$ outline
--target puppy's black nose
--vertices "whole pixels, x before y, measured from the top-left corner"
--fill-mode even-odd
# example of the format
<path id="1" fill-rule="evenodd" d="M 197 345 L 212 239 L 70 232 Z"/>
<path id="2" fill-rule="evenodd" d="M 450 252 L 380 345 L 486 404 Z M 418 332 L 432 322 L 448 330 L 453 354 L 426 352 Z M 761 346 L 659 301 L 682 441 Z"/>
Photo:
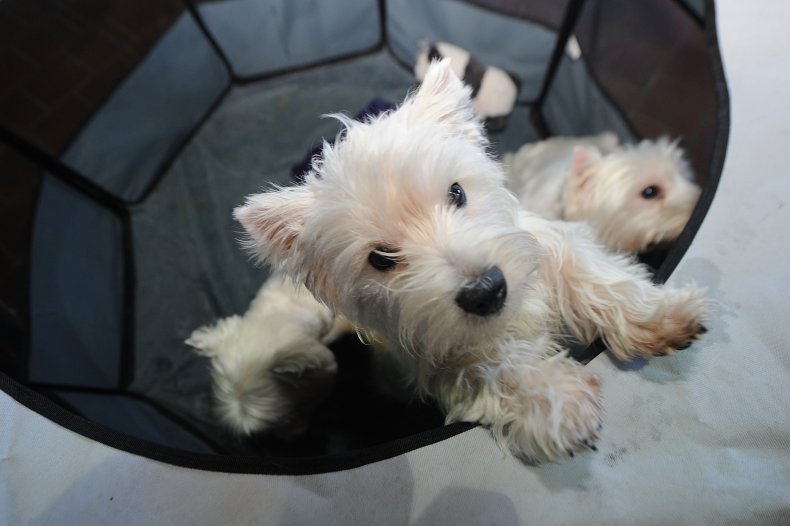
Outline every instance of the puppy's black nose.
<path id="1" fill-rule="evenodd" d="M 507 285 L 504 274 L 496 265 L 485 271 L 475 280 L 460 290 L 455 299 L 456 304 L 467 313 L 483 316 L 488 316 L 496 313 L 503 307 L 507 294 Z"/>

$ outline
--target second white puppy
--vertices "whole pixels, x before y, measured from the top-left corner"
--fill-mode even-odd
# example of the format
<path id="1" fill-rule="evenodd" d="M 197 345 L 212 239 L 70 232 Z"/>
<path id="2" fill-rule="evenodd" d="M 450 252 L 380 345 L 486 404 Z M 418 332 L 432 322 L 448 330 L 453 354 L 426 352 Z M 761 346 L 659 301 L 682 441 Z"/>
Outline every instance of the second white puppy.
<path id="1" fill-rule="evenodd" d="M 602 244 L 615 251 L 643 252 L 652 246 L 675 240 L 680 234 L 692 213 L 700 194 L 700 189 L 693 181 L 692 172 L 677 143 L 662 137 L 655 141 L 645 140 L 636 145 L 619 145 L 617 137 L 610 132 L 599 135 L 575 138 L 554 138 L 523 146 L 514 154 L 507 154 L 503 160 L 507 173 L 507 183 L 526 208 L 548 218 L 588 222 Z"/>

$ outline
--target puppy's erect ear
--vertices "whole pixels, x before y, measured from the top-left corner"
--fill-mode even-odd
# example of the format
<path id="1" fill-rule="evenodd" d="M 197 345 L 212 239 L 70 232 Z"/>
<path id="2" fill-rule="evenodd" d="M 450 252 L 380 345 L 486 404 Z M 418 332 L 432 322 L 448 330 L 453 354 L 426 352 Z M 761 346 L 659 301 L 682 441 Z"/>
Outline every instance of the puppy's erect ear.
<path id="1" fill-rule="evenodd" d="M 458 132 L 463 134 L 476 141 L 486 142 L 481 124 L 475 115 L 471 103 L 471 88 L 465 85 L 452 70 L 450 59 L 446 58 L 439 61 L 435 61 L 429 66 L 422 83 L 412 100 L 414 113 L 412 118 L 421 122 L 434 122 L 451 126 Z"/>
<path id="2" fill-rule="evenodd" d="M 248 242 L 248 248 L 264 260 L 274 265 L 280 265 L 299 250 L 299 238 L 314 200 L 311 192 L 303 185 L 294 187 L 281 188 L 277 190 L 248 196 L 244 205 L 234 209 L 234 218 L 241 223 L 251 238 Z"/>

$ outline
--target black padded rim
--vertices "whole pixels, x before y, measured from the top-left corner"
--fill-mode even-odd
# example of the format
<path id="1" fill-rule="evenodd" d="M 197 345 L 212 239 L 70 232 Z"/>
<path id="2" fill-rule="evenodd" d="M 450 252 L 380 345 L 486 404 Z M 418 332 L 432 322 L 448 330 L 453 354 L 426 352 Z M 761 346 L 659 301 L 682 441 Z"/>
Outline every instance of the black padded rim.
<path id="1" fill-rule="evenodd" d="M 678 265 L 693 241 L 713 201 L 720 179 L 726 155 L 730 128 L 730 99 L 719 48 L 714 0 L 706 0 L 703 29 L 707 44 L 714 84 L 715 103 L 717 110 L 714 137 L 714 145 L 706 181 L 697 204 L 686 226 L 666 256 L 662 264 L 657 270 L 653 278 L 656 283 L 664 283 Z"/>
<path id="2" fill-rule="evenodd" d="M 107 446 L 129 453 L 180 467 L 217 472 L 251 474 L 282 475 L 300 475 L 317 474 L 348 470 L 384 460 L 445 440 L 477 426 L 470 423 L 456 423 L 433 429 L 392 442 L 345 454 L 332 456 L 289 458 L 269 458 L 239 455 L 223 455 L 194 453 L 161 445 L 130 436 L 95 423 L 67 410 L 45 396 L 17 382 L 0 372 L 0 389 L 22 405 L 62 427 Z"/>

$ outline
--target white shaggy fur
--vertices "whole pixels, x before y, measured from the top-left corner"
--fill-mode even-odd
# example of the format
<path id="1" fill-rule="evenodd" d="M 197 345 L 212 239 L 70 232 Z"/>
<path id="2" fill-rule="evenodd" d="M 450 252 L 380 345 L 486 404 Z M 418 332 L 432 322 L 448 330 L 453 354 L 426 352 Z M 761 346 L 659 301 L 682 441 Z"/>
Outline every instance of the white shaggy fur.
<path id="1" fill-rule="evenodd" d="M 317 302 L 309 292 L 297 289 L 281 276 L 272 276 L 261 289 L 243 317 L 232 316 L 195 330 L 185 342 L 211 359 L 215 395 L 218 413 L 224 422 L 239 433 L 246 434 L 256 431 L 270 430 L 284 436 L 295 435 L 304 430 L 311 411 L 329 393 L 337 368 L 333 353 L 323 345 L 332 341 L 342 332 L 337 317 Z"/>
<path id="2" fill-rule="evenodd" d="M 678 237 L 688 220 L 699 197 L 700 189 L 693 181 L 692 172 L 677 143 L 662 137 L 655 141 L 645 140 L 636 145 L 618 145 L 618 138 L 610 132 L 595 136 L 572 138 L 555 138 L 523 146 L 514 154 L 507 154 L 503 160 L 507 175 L 507 184 L 519 198 L 524 207 L 548 218 L 587 222 L 603 244 L 614 251 L 641 252 L 654 245 L 672 241 Z M 646 198 L 642 191 L 653 186 L 653 192 Z"/>
<path id="3" fill-rule="evenodd" d="M 699 336 L 705 303 L 701 290 L 660 288 L 651 283 L 644 269 L 625 256 L 611 255 L 597 245 L 583 224 L 554 222 L 521 209 L 516 198 L 504 186 L 504 171 L 486 151 L 486 140 L 470 106 L 469 92 L 452 72 L 448 60 L 432 64 L 421 87 L 395 111 L 362 124 L 345 119 L 346 133 L 334 146 L 327 145 L 303 186 L 277 189 L 249 197 L 234 213 L 250 235 L 250 246 L 259 257 L 293 279 L 293 294 L 305 287 L 319 300 L 313 307 L 344 315 L 359 331 L 382 343 L 407 372 L 417 393 L 437 399 L 449 421 L 472 421 L 488 426 L 503 447 L 521 458 L 556 459 L 593 445 L 603 416 L 598 379 L 564 353 L 562 343 L 569 335 L 586 342 L 601 336 L 619 359 L 672 353 Z M 476 314 L 460 306 L 458 295 L 496 265 L 508 283 L 504 303 L 493 313 Z M 393 267 L 383 270 L 373 267 L 371 251 L 394 258 Z M 466 203 L 449 198 L 454 182 L 464 188 Z M 299 321 L 302 316 L 285 303 L 272 306 Z"/>

